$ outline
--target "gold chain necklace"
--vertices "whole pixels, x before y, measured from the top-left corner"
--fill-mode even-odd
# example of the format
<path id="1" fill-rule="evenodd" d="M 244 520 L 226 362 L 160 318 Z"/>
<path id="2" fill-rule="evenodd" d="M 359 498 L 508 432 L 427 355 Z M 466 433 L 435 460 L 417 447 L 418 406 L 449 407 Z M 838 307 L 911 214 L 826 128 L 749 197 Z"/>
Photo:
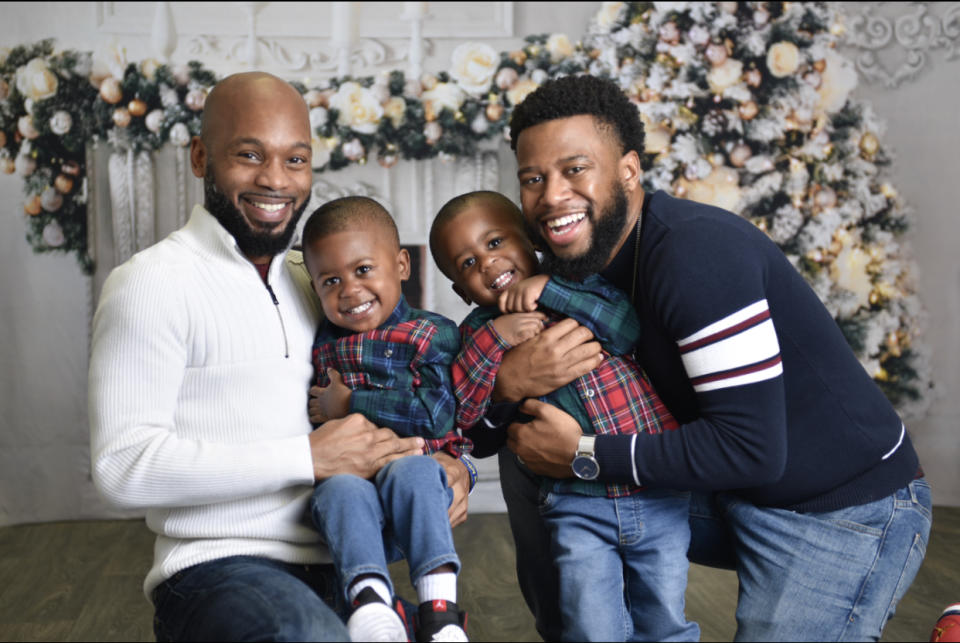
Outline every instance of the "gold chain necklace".
<path id="1" fill-rule="evenodd" d="M 635 237 L 632 281 L 632 287 L 630 293 L 630 297 L 631 305 L 635 306 L 636 288 L 639 258 L 640 240 L 640 231 L 642 216 L 642 211 L 638 216 L 635 226 Z"/>

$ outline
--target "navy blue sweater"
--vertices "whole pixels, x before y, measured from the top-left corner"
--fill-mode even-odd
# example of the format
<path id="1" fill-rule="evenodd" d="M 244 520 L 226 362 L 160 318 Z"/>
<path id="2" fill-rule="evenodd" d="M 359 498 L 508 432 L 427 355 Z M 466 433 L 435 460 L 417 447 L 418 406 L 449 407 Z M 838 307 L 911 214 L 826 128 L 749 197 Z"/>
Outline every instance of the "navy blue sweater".
<path id="1" fill-rule="evenodd" d="M 678 430 L 655 434 L 597 436 L 597 455 L 603 479 L 676 489 L 731 491 L 755 504 L 804 511 L 826 511 L 883 498 L 908 483 L 919 469 L 918 457 L 895 410 L 856 358 L 833 318 L 779 248 L 751 223 L 730 212 L 657 192 L 644 198 L 634 298 L 642 332 L 636 355 L 664 402 L 682 426 Z M 632 235 L 602 275 L 629 293 L 634 281 L 635 239 Z"/>

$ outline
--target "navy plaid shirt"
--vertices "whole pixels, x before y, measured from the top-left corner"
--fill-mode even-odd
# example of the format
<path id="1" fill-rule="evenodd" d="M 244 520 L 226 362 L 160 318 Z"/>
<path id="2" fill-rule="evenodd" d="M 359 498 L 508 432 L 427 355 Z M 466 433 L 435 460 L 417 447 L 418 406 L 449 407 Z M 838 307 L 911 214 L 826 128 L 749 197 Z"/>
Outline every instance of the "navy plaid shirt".
<path id="1" fill-rule="evenodd" d="M 340 372 L 346 385 L 351 389 L 350 412 L 359 412 L 377 425 L 390 428 L 401 436 L 418 436 L 428 439 L 428 448 L 433 451 L 443 448 L 455 456 L 469 450 L 469 445 L 453 431 L 456 405 L 451 382 L 450 367 L 459 349 L 459 330 L 454 322 L 438 314 L 411 308 L 403 296 L 385 323 L 371 331 L 356 333 L 337 326 L 325 319 L 321 322 L 314 341 L 313 356 L 317 385 L 326 386 L 330 383 L 325 370 L 332 368 Z"/>

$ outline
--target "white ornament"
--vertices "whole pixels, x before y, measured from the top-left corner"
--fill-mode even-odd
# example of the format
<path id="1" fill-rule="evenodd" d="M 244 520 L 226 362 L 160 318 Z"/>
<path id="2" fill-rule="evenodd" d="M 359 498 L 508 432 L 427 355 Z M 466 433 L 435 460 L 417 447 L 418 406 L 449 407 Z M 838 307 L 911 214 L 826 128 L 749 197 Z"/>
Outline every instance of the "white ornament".
<path id="1" fill-rule="evenodd" d="M 65 243 L 66 239 L 61 226 L 55 221 L 50 221 L 44 228 L 42 232 L 42 237 L 47 246 L 52 247 L 60 247 Z"/>
<path id="2" fill-rule="evenodd" d="M 314 107 L 309 112 L 311 128 L 315 130 L 324 126 L 328 120 L 328 110 L 322 107 Z"/>
<path id="3" fill-rule="evenodd" d="M 63 196 L 52 186 L 47 186 L 43 191 L 41 195 L 41 207 L 48 212 L 54 212 L 60 209 L 63 203 Z"/>
<path id="4" fill-rule="evenodd" d="M 185 123 L 177 123 L 170 129 L 169 136 L 170 142 L 176 146 L 183 147 L 190 143 L 191 137 L 189 130 Z"/>
<path id="5" fill-rule="evenodd" d="M 36 170 L 36 161 L 31 157 L 23 155 L 18 155 L 15 160 L 15 169 L 17 174 L 24 178 L 31 175 Z"/>
<path id="6" fill-rule="evenodd" d="M 145 118 L 145 125 L 150 132 L 159 133 L 162 127 L 164 119 L 164 112 L 160 109 L 155 109 L 148 113 Z"/>
<path id="7" fill-rule="evenodd" d="M 72 127 L 72 117 L 68 111 L 60 110 L 53 114 L 49 122 L 50 127 L 54 134 L 61 136 L 64 135 L 70 131 Z"/>

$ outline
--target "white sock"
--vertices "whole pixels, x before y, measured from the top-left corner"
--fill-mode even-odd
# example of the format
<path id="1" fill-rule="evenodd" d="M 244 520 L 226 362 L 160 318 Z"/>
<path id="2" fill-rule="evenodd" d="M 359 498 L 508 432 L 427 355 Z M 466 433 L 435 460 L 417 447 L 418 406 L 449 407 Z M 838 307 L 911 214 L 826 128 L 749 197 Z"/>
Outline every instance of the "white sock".
<path id="1" fill-rule="evenodd" d="M 422 603 L 434 600 L 443 600 L 456 603 L 457 597 L 457 575 L 453 572 L 428 573 L 416 582 L 416 588 L 418 601 Z"/>
<path id="2" fill-rule="evenodd" d="M 355 581 L 350 587 L 348 591 L 348 598 L 351 605 L 357 596 L 364 588 L 369 587 L 373 589 L 383 600 L 388 605 L 392 605 L 391 594 L 389 587 L 382 578 L 376 576 L 372 576 Z"/>

